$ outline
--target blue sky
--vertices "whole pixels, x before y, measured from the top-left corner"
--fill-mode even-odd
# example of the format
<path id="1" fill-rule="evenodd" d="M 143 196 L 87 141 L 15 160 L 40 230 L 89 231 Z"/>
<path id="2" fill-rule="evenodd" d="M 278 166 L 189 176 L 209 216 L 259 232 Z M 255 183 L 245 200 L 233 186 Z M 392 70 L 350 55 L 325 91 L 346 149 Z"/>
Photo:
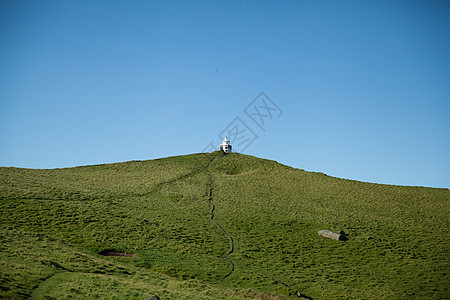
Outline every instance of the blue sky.
<path id="1" fill-rule="evenodd" d="M 218 146 L 219 134 L 230 129 L 230 123 L 236 118 L 257 137 L 251 144 L 240 147 L 234 142 L 236 151 L 273 160 L 298 168 L 344 178 L 381 183 L 450 188 L 450 4 L 446 1 L 227 1 L 97 1 L 60 0 L 47 1 L 0 0 L 0 165 L 33 168 L 52 168 L 147 159 L 201 152 L 211 141 Z M 264 92 L 280 110 L 270 116 L 261 105 L 260 92 Z M 263 130 L 251 119 L 262 120 L 249 111 L 256 106 L 265 121 Z"/>

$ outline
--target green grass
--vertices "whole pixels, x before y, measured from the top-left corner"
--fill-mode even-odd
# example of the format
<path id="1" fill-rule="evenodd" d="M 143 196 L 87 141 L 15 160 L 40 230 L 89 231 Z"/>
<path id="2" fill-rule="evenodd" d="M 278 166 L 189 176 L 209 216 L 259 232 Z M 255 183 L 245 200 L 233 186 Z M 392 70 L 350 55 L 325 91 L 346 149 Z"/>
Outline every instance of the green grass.
<path id="1" fill-rule="evenodd" d="M 164 299 L 248 299 L 257 298 L 261 299 L 268 296 L 249 289 L 233 289 L 225 287 L 219 287 L 196 280 L 181 280 L 153 272 L 144 268 L 136 267 L 129 263 L 130 258 L 110 258 L 102 257 L 94 253 L 64 243 L 40 234 L 26 232 L 2 225 L 0 237 L 1 246 L 0 259 L 1 266 L 0 289 L 2 297 L 8 299 L 27 299 L 31 296 L 35 299 L 143 299 L 155 294 L 159 295 Z"/>
<path id="2" fill-rule="evenodd" d="M 167 299 L 203 299 L 254 298 L 269 299 L 270 295 L 295 298 L 294 292 L 298 291 L 314 299 L 414 299 L 425 298 L 450 299 L 449 241 L 450 191 L 446 189 L 381 185 L 341 179 L 288 167 L 275 162 L 235 153 L 227 155 L 217 152 L 210 154 L 197 154 L 145 161 L 49 170 L 0 168 L 1 244 L 0 297 L 23 299 L 79 298 L 142 299 L 156 293 Z M 231 271 L 231 263 L 222 257 L 230 249 L 230 241 L 211 220 L 211 205 L 215 206 L 215 220 L 228 232 L 235 242 L 235 252 L 229 256 L 236 265 L 235 272 L 225 281 L 221 280 Z M 348 241 L 343 242 L 326 239 L 316 233 L 322 229 L 336 231 L 343 229 L 348 235 Z M 95 254 L 107 249 L 136 253 L 138 258 L 107 258 Z"/>

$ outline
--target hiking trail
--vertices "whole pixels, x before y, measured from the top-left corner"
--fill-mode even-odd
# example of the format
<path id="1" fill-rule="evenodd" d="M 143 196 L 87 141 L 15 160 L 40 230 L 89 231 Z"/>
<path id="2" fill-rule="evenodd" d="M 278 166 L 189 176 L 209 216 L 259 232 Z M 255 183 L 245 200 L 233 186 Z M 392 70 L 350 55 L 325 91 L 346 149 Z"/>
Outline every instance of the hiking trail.
<path id="1" fill-rule="evenodd" d="M 231 269 L 227 275 L 221 281 L 225 281 L 235 273 L 236 266 L 233 260 L 229 256 L 235 252 L 235 242 L 232 236 L 228 232 L 220 223 L 216 221 L 215 216 L 215 206 L 213 203 L 213 190 L 212 186 L 213 184 L 213 180 L 212 175 L 208 172 L 204 172 L 209 176 L 208 185 L 208 199 L 210 210 L 210 215 L 211 213 L 210 219 L 213 224 L 225 235 L 229 242 L 229 248 L 223 256 L 224 259 L 228 260 L 231 265 Z"/>

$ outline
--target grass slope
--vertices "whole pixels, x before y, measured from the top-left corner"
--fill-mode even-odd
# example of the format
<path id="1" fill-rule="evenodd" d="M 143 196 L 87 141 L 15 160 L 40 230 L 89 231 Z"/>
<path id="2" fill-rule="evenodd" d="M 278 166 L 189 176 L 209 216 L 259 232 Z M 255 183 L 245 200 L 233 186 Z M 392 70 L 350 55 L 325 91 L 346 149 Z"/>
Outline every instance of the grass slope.
<path id="1" fill-rule="evenodd" d="M 294 297 L 297 291 L 314 299 L 449 298 L 449 223 L 450 191 L 446 189 L 381 185 L 334 178 L 288 167 L 275 162 L 235 153 L 227 155 L 217 152 L 209 154 L 196 154 L 154 160 L 50 170 L 0 168 L 0 204 L 1 208 L 0 255 L 1 270 L 0 296 L 4 298 L 25 299 L 31 296 L 36 299 L 93 298 L 128 299 L 142 299 L 156 293 L 166 299 L 193 299 L 248 298 Z M 342 242 L 326 239 L 316 233 L 322 229 L 336 231 L 342 229 L 348 234 L 349 241 Z M 97 255 L 100 251 L 109 249 L 137 254 L 138 258 L 110 258 Z"/>

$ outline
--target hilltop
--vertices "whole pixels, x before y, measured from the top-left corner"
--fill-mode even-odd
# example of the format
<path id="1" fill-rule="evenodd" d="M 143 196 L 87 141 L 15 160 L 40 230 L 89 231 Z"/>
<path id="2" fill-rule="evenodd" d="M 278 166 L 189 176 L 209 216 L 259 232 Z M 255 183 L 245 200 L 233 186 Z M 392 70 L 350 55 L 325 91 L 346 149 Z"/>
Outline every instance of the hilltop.
<path id="1" fill-rule="evenodd" d="M 106 298 L 111 299 L 143 299 L 157 293 L 163 299 L 272 299 L 297 298 L 297 292 L 315 299 L 440 298 L 449 298 L 449 235 L 450 191 L 446 189 L 384 185 L 341 179 L 289 167 L 276 162 L 242 154 L 214 152 L 171 157 L 161 159 L 59 169 L 42 169 L 0 168 L 0 194 L 1 216 L 0 239 L 0 297 L 16 299 L 66 299 Z M 337 241 L 318 236 L 317 231 L 326 229 L 336 232 L 343 229 L 348 241 Z M 124 253 L 121 257 L 102 256 L 107 252 Z"/>

